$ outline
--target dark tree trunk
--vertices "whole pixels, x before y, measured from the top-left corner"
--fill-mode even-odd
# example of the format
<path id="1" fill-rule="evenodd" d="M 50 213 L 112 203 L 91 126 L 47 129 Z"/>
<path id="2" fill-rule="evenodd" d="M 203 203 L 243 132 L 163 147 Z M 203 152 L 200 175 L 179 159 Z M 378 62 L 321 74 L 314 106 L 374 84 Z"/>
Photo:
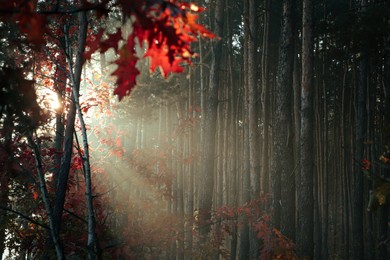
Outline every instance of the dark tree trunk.
<path id="1" fill-rule="evenodd" d="M 298 251 L 300 255 L 313 259 L 313 220 L 314 216 L 313 207 L 313 185 L 314 157 L 314 137 L 313 133 L 314 127 L 313 100 L 313 47 L 312 22 L 313 4 L 311 0 L 303 0 L 302 35 L 302 73 L 301 112 L 301 133 L 300 137 L 301 145 L 300 157 L 301 161 L 300 185 L 298 188 L 297 198 L 298 208 L 298 233 L 297 237 Z"/>
<path id="2" fill-rule="evenodd" d="M 0 149 L 2 150 L 1 153 L 6 155 L 7 158 L 2 166 L 5 171 L 0 173 L 0 205 L 3 209 L 0 209 L 0 258 L 1 260 L 5 250 L 6 232 L 8 220 L 6 219 L 8 218 L 6 210 L 3 208 L 8 208 L 9 200 L 9 186 L 11 178 L 10 176 L 11 172 L 9 169 L 10 167 L 9 163 L 12 155 L 11 148 L 11 144 L 14 125 L 13 120 L 13 116 L 11 112 L 7 111 L 5 119 L 1 118 L 4 121 L 1 135 L 4 139 L 1 145 Z"/>
<path id="3" fill-rule="evenodd" d="M 203 127 L 203 136 L 204 134 L 203 142 L 202 165 L 199 178 L 199 184 L 201 188 L 198 195 L 199 199 L 199 228 L 202 238 L 208 235 L 211 226 L 206 223 L 210 218 L 210 211 L 212 207 L 212 201 L 214 182 L 214 177 L 215 145 L 215 138 L 217 115 L 218 98 L 219 76 L 221 62 L 222 40 L 217 40 L 213 43 L 212 52 L 212 58 L 210 70 L 209 93 L 206 108 L 203 119 L 204 120 Z M 214 33 L 222 37 L 224 0 L 217 0 L 215 8 L 214 27 Z"/>
<path id="4" fill-rule="evenodd" d="M 244 20 L 244 40 L 243 47 L 244 45 L 243 54 L 243 83 L 244 89 L 242 117 L 243 119 L 242 132 L 243 135 L 242 156 L 242 204 L 246 203 L 250 201 L 250 161 L 249 128 L 248 123 L 249 119 L 248 106 L 248 95 L 249 95 L 247 86 L 248 82 L 248 77 L 247 73 L 248 69 L 248 57 L 249 29 L 248 22 L 249 4 L 247 0 L 244 0 L 244 10 L 243 14 Z M 247 216 L 243 213 L 240 217 L 240 222 L 242 226 L 240 230 L 239 259 L 250 259 L 250 230 Z"/>
<path id="5" fill-rule="evenodd" d="M 281 228 L 282 233 L 288 237 L 293 238 L 295 227 L 295 184 L 294 180 L 293 141 L 293 115 L 292 108 L 293 84 L 293 58 L 294 48 L 293 25 L 293 5 L 294 1 L 290 0 L 283 1 L 281 33 L 280 35 L 279 56 L 277 78 L 275 93 L 275 108 L 273 130 L 272 132 L 273 140 L 271 175 L 272 180 L 274 223 L 276 227 Z"/>
<path id="6" fill-rule="evenodd" d="M 271 21 L 270 16 L 271 0 L 265 0 L 264 3 L 265 10 L 264 15 L 264 20 L 263 39 L 261 69 L 262 67 L 261 80 L 261 87 L 262 85 L 261 94 L 262 117 L 263 123 L 262 152 L 261 159 L 262 159 L 261 168 L 261 191 L 265 193 L 269 191 L 269 135 L 270 100 L 269 95 L 270 90 L 269 81 L 269 57 L 268 55 L 270 48 L 269 44 L 270 40 L 270 25 Z"/>
<path id="7" fill-rule="evenodd" d="M 384 102 L 384 110 L 383 123 L 384 129 L 390 129 L 390 82 L 390 57 L 388 54 L 384 61 L 383 69 L 384 73 L 383 78 L 384 78 L 383 82 Z M 378 223 L 379 229 L 378 236 L 379 244 L 389 238 L 390 228 L 388 222 L 390 207 L 389 199 L 390 195 L 387 195 L 387 203 L 380 208 L 379 213 L 379 219 Z M 378 259 L 387 259 L 390 254 L 388 250 L 388 246 L 382 243 L 379 247 L 378 252 Z M 382 132 L 382 141 L 383 145 L 390 144 L 390 130 Z M 390 169 L 382 169 L 383 173 L 383 176 L 390 176 Z"/>
<path id="8" fill-rule="evenodd" d="M 248 136 L 249 148 L 250 178 L 250 200 L 256 200 L 260 194 L 260 158 L 259 145 L 258 112 L 258 103 L 256 65 L 257 56 L 256 47 L 256 34 L 257 36 L 256 27 L 257 29 L 256 9 L 255 0 L 248 0 L 248 28 L 247 32 L 249 33 L 248 38 L 248 70 L 246 71 L 247 75 L 247 85 L 245 86 L 248 90 L 248 95 L 246 101 L 248 104 Z M 251 230 L 250 237 L 250 246 L 251 258 L 256 259 L 259 257 L 259 243 L 254 230 Z"/>
<path id="9" fill-rule="evenodd" d="M 363 206 L 363 175 L 361 171 L 361 162 L 364 158 L 365 150 L 364 144 L 367 133 L 367 110 L 366 106 L 367 100 L 367 51 L 364 42 L 360 52 L 359 71 L 359 78 L 356 103 L 356 123 L 355 130 L 356 128 L 355 141 L 355 174 L 353 174 L 352 215 L 352 234 L 351 238 L 352 246 L 352 258 L 356 260 L 364 259 L 364 243 L 363 220 L 364 211 Z M 362 12 L 366 9 L 367 1 L 365 0 L 361 0 Z"/>
<path id="10" fill-rule="evenodd" d="M 60 170 L 61 160 L 61 155 L 63 150 L 64 134 L 65 129 L 64 124 L 64 104 L 63 100 L 66 87 L 67 79 L 66 70 L 67 68 L 66 63 L 66 59 L 65 55 L 61 55 L 57 65 L 55 77 L 55 90 L 57 94 L 58 101 L 60 105 L 56 110 L 55 118 L 56 117 L 55 131 L 54 148 L 56 149 L 57 153 L 54 159 L 54 167 L 53 172 L 54 178 L 57 184 Z"/>

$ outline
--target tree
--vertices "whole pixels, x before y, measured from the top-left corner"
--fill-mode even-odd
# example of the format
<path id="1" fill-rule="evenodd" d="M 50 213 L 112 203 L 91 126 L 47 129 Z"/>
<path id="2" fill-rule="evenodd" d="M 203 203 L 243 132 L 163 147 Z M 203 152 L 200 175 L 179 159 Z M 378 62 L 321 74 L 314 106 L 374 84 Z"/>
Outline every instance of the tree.
<path id="1" fill-rule="evenodd" d="M 355 161 L 362 161 L 365 155 L 365 150 L 364 143 L 367 137 L 367 83 L 367 50 L 364 42 L 363 41 L 360 53 L 361 56 L 359 64 L 359 79 L 357 93 L 357 101 L 356 108 L 357 106 L 356 117 L 356 133 L 355 140 L 356 144 L 355 151 Z M 363 213 L 362 215 L 363 207 L 363 178 L 362 174 L 358 174 L 359 170 L 353 176 L 353 185 L 352 218 L 352 257 L 356 259 L 364 259 L 363 231 Z M 363 0 L 360 3 L 363 16 L 366 9 L 367 1 Z M 361 166 L 357 162 L 356 167 L 358 168 Z"/>
<path id="2" fill-rule="evenodd" d="M 294 237 L 294 231 L 295 221 L 293 212 L 295 212 L 294 207 L 294 182 L 291 180 L 294 175 L 293 158 L 292 103 L 292 81 L 294 45 L 293 28 L 293 1 L 283 1 L 282 18 L 280 37 L 279 53 L 277 77 L 275 92 L 275 102 L 274 121 L 272 134 L 273 138 L 272 159 L 271 173 L 272 179 L 273 207 L 274 214 L 273 219 L 276 227 L 280 228 L 284 233 L 290 237 Z"/>
<path id="3" fill-rule="evenodd" d="M 313 258 L 313 220 L 314 216 L 313 205 L 313 189 L 314 159 L 314 140 L 313 131 L 314 127 L 313 104 L 313 31 L 313 3 L 309 0 L 303 1 L 302 22 L 302 78 L 301 82 L 302 86 L 301 99 L 301 122 L 300 145 L 300 184 L 297 201 L 298 203 L 298 232 L 297 240 L 300 247 L 300 253 L 309 258 Z"/>
<path id="4" fill-rule="evenodd" d="M 202 166 L 199 178 L 199 184 L 202 188 L 199 192 L 198 206 L 199 212 L 200 233 L 205 239 L 211 227 L 207 224 L 210 219 L 210 213 L 212 205 L 212 200 L 214 181 L 214 177 L 215 145 L 215 138 L 217 115 L 218 95 L 220 66 L 222 46 L 222 41 L 216 41 L 214 43 L 212 50 L 208 96 L 206 108 L 202 125 L 203 129 Z M 223 10 L 224 9 L 223 0 L 217 0 L 215 4 L 215 16 L 213 22 L 215 34 L 222 37 L 223 21 L 224 21 Z"/>

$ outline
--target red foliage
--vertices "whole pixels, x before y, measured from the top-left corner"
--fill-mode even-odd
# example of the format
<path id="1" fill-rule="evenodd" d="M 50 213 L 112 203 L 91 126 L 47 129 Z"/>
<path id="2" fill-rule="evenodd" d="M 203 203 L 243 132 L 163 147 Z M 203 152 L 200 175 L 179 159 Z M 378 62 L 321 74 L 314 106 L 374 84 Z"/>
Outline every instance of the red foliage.
<path id="1" fill-rule="evenodd" d="M 116 82 L 117 86 L 114 92 L 120 100 L 130 92 L 136 83 L 136 78 L 139 73 L 136 65 L 139 58 L 135 52 L 135 43 L 137 42 L 146 49 L 145 56 L 150 58 L 150 68 L 153 73 L 159 67 L 164 77 L 173 72 L 180 72 L 184 71 L 183 64 L 191 64 L 190 58 L 194 55 L 190 47 L 191 43 L 197 40 L 197 36 L 212 38 L 216 37 L 204 27 L 196 22 L 199 15 L 195 14 L 204 10 L 193 4 L 184 3 L 174 0 L 166 0 L 140 1 L 136 0 L 111 2 L 104 0 L 97 4 L 93 4 L 83 1 L 77 6 L 80 10 L 91 9 L 95 10 L 95 17 L 104 20 L 108 13 L 114 10 L 120 10 L 124 18 L 131 21 L 133 30 L 131 34 L 124 39 L 120 27 L 112 34 L 108 34 L 105 29 L 101 29 L 96 33 L 88 33 L 84 57 L 88 60 L 95 51 L 103 53 L 112 47 L 120 57 L 113 63 L 119 66 L 112 74 L 117 78 Z M 11 20 L 17 24 L 21 33 L 25 35 L 34 48 L 42 46 L 45 42 L 45 35 L 57 36 L 63 33 L 57 28 L 50 30 L 47 15 L 56 15 L 56 10 L 48 12 L 37 11 L 37 1 L 27 1 L 13 0 L 8 3 L 10 13 L 15 12 Z M 74 32 L 78 27 L 70 27 L 69 33 Z M 3 14 L 2 19 L 10 20 L 9 16 Z M 63 18 L 57 16 L 60 23 L 66 22 Z M 121 41 L 125 41 L 124 45 L 119 48 Z"/>
<path id="2" fill-rule="evenodd" d="M 181 66 L 184 63 L 191 64 L 190 58 L 194 55 L 190 48 L 191 43 L 195 41 L 198 34 L 204 37 L 212 38 L 215 36 L 202 26 L 196 23 L 197 15 L 190 13 L 192 11 L 201 11 L 201 9 L 192 4 L 181 3 L 177 1 L 151 1 L 147 2 L 137 1 L 132 1 L 134 8 L 129 10 L 129 2 L 120 1 L 118 2 L 122 10 L 128 10 L 127 17 L 134 18 L 132 25 L 134 31 L 129 35 L 127 40 L 128 52 L 130 52 L 137 37 L 139 44 L 146 43 L 146 48 L 145 57 L 149 57 L 151 61 L 150 66 L 151 71 L 154 72 L 158 66 L 161 70 L 161 73 L 165 76 L 173 72 L 181 72 L 185 69 Z M 135 55 L 131 55 L 130 63 L 127 72 L 120 70 L 113 73 L 117 78 L 117 87 L 115 91 L 120 100 L 125 95 L 131 91 L 135 83 L 135 78 L 139 73 L 135 66 L 138 59 Z M 110 44 L 115 43 L 117 36 L 114 41 L 105 41 L 101 42 L 101 52 L 107 50 Z M 122 80 L 127 76 L 128 80 Z M 134 67 L 131 70 L 130 66 Z"/>
<path id="3" fill-rule="evenodd" d="M 268 197 L 262 194 L 257 200 L 249 202 L 240 207 L 230 207 L 226 206 L 218 208 L 213 214 L 213 222 L 218 223 L 219 230 L 218 228 L 213 231 L 219 233 L 213 237 L 224 240 L 227 235 L 231 235 L 236 226 L 239 230 L 243 225 L 243 221 L 246 219 L 248 223 L 257 234 L 257 238 L 261 240 L 261 259 L 288 259 L 292 260 L 297 258 L 294 249 L 295 248 L 294 244 L 290 239 L 286 237 L 277 229 L 272 227 L 270 215 L 265 212 L 262 208 L 266 208 Z M 245 215 L 245 219 L 241 217 Z M 219 244 L 223 244 L 221 240 Z"/>

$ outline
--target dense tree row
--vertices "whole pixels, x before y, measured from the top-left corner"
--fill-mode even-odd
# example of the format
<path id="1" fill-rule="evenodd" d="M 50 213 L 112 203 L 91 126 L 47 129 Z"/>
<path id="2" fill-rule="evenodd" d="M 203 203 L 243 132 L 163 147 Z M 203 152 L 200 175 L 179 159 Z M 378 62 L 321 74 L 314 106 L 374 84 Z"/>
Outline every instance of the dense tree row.
<path id="1" fill-rule="evenodd" d="M 0 253 L 23 259 L 37 257 L 95 258 L 140 259 L 151 257 L 163 259 L 217 258 L 242 259 L 387 259 L 390 250 L 388 194 L 390 190 L 390 160 L 389 29 L 390 6 L 386 1 L 241 0 L 194 1 L 207 8 L 200 16 L 199 21 L 219 37 L 215 38 L 205 29 L 196 25 L 196 16 L 182 18 L 191 26 L 183 28 L 213 38 L 208 40 L 188 34 L 176 41 L 163 35 L 172 33 L 158 20 L 155 30 L 142 18 L 128 17 L 114 8 L 109 13 L 103 25 L 91 13 L 101 10 L 93 5 L 75 9 L 51 23 L 49 30 L 62 26 L 61 33 L 40 49 L 32 48 L 25 41 L 41 44 L 43 39 L 32 34 L 23 35 L 23 29 L 12 23 L 0 23 L 2 35 L 0 56 L 2 89 L 1 98 Z M 181 70 L 170 56 L 158 58 L 156 50 L 163 39 L 184 53 Z M 162 20 L 180 12 L 166 3 Z M 48 90 L 55 94 L 62 106 L 56 109 L 47 102 L 53 97 Z M 192 56 L 180 39 L 191 40 L 191 48 L 198 54 Z M 135 76 L 137 85 L 128 97 L 124 81 L 133 87 Z M 195 5 L 183 4 L 180 9 L 198 12 Z M 150 47 L 135 45 L 141 38 L 149 42 Z M 98 41 L 99 28 L 106 28 L 102 41 Z M 116 38 L 129 40 L 113 47 Z M 84 47 L 91 59 L 84 64 Z M 130 69 L 132 77 L 127 80 L 125 68 Z M 152 59 L 137 60 L 144 53 Z M 166 75 L 167 70 L 184 73 Z M 138 39 L 127 36 L 138 32 Z M 16 58 L 28 57 L 24 63 Z M 98 47 L 103 51 L 92 54 Z M 120 103 L 112 93 L 119 95 Z"/>

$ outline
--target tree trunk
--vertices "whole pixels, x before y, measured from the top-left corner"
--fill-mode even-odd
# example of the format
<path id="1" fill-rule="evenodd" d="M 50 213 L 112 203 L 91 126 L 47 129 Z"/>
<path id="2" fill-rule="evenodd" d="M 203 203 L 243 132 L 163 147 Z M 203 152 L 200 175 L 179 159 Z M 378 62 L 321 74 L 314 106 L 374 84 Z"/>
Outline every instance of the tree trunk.
<path id="1" fill-rule="evenodd" d="M 183 174 L 185 173 L 185 164 L 184 166 L 185 153 L 184 134 L 180 133 L 176 139 L 177 154 L 176 155 L 178 159 L 176 163 L 176 193 L 177 209 L 176 213 L 179 218 L 180 225 L 177 236 L 178 236 L 177 245 L 178 246 L 177 251 L 177 260 L 184 260 L 184 231 L 183 233 L 184 227 L 184 178 Z M 178 125 L 185 120 L 184 115 L 184 108 L 180 99 L 176 103 L 176 110 Z"/>
<path id="2" fill-rule="evenodd" d="M 203 119 L 204 120 L 203 129 L 204 138 L 203 142 L 202 165 L 202 169 L 200 173 L 199 182 L 200 187 L 198 196 L 199 196 L 199 225 L 200 234 L 203 239 L 207 236 L 210 230 L 210 225 L 206 224 L 210 219 L 210 212 L 212 205 L 212 201 L 214 182 L 214 177 L 215 147 L 215 138 L 217 115 L 218 98 L 219 76 L 219 72 L 221 64 L 220 60 L 221 56 L 222 44 L 222 40 L 218 40 L 212 44 L 212 59 L 210 69 L 209 94 L 206 108 Z M 214 33 L 222 37 L 224 0 L 216 0 L 214 23 L 215 28 Z"/>
<path id="3" fill-rule="evenodd" d="M 37 137 L 35 143 L 31 131 L 27 137 L 29 142 L 32 147 L 34 153 L 39 182 L 39 187 L 46 212 L 49 224 L 51 237 L 56 253 L 57 259 L 60 260 L 65 259 L 63 249 L 61 243 L 59 234 L 56 229 L 56 224 L 54 220 L 52 208 L 49 199 L 45 178 L 45 174 L 43 170 L 42 160 L 40 152 L 41 151 L 40 142 Z"/>
<path id="4" fill-rule="evenodd" d="M 64 134 L 65 130 L 64 123 L 64 97 L 66 86 L 67 81 L 66 68 L 67 70 L 66 63 L 66 55 L 60 55 L 57 66 L 55 76 L 55 89 L 60 107 L 56 109 L 55 114 L 56 119 L 55 130 L 54 148 L 56 149 L 57 153 L 54 159 L 54 166 L 53 173 L 56 183 L 58 183 L 58 178 L 60 170 L 61 162 L 61 153 L 63 150 Z"/>
<path id="5" fill-rule="evenodd" d="M 390 123 L 390 81 L 390 57 L 388 54 L 384 62 L 383 70 L 384 72 L 383 79 L 384 77 L 382 89 L 383 87 L 384 96 L 385 100 L 384 101 L 383 127 L 385 129 L 389 129 Z M 388 217 L 390 210 L 390 203 L 388 202 L 380 208 L 378 225 L 379 227 L 378 238 L 379 236 L 379 242 L 383 242 L 389 235 L 390 228 L 388 224 Z M 381 244 L 378 250 L 378 259 L 387 259 L 390 254 L 386 245 Z M 382 136 L 382 144 L 384 145 L 390 143 L 390 135 L 389 130 L 383 131 Z M 382 169 L 384 176 L 390 176 L 390 169 Z M 389 194 L 386 198 L 389 199 Z"/>
<path id="6" fill-rule="evenodd" d="M 293 28 L 293 0 L 284 0 L 282 6 L 282 24 L 280 38 L 278 67 L 277 78 L 275 93 L 275 108 L 273 129 L 272 133 L 273 139 L 272 162 L 271 173 L 272 179 L 274 223 L 277 228 L 280 228 L 283 234 L 290 238 L 294 237 L 295 217 L 295 189 L 294 177 L 293 148 L 293 132 L 292 121 L 293 117 L 292 108 L 292 103 L 293 61 L 294 45 Z"/>
<path id="7" fill-rule="evenodd" d="M 0 206 L 6 208 L 8 208 L 8 204 L 9 184 L 9 178 L 6 173 L 3 173 L 0 177 Z M 7 219 L 7 213 L 4 209 L 0 209 L 0 259 L 3 259 L 3 255 L 5 248 L 6 235 Z"/>
<path id="8" fill-rule="evenodd" d="M 248 90 L 248 95 L 246 101 L 248 104 L 248 130 L 249 152 L 250 176 L 250 198 L 252 201 L 257 199 L 260 194 L 260 158 L 259 145 L 258 112 L 258 106 L 257 83 L 256 70 L 257 66 L 256 63 L 257 59 L 256 42 L 256 37 L 257 33 L 256 30 L 257 26 L 256 11 L 256 5 L 254 0 L 248 0 L 248 17 L 244 19 L 248 21 L 248 28 L 247 32 L 249 33 L 248 38 L 248 67 L 246 72 L 247 74 L 247 85 L 245 86 Z M 259 257 L 258 239 L 257 239 L 255 230 L 251 230 L 250 237 L 250 246 L 251 258 L 256 259 Z"/>
<path id="9" fill-rule="evenodd" d="M 242 125 L 243 143 L 242 150 L 242 187 L 242 204 L 248 203 L 250 200 L 251 191 L 250 188 L 250 155 L 249 132 L 249 105 L 248 101 L 249 97 L 248 80 L 248 76 L 247 72 L 249 69 L 248 57 L 249 55 L 249 28 L 248 24 L 249 6 L 249 2 L 245 0 L 244 1 L 243 5 L 244 9 L 243 13 L 244 25 L 243 62 L 243 87 L 244 91 L 243 102 L 242 119 L 243 123 Z M 244 213 L 240 216 L 240 220 L 241 226 L 240 232 L 239 259 L 248 259 L 251 257 L 250 250 L 250 229 L 248 221 L 248 217 Z"/>
<path id="10" fill-rule="evenodd" d="M 298 233 L 297 240 L 300 255 L 313 259 L 313 220 L 314 215 L 313 210 L 313 187 L 314 155 L 314 140 L 313 132 L 314 128 L 313 99 L 313 36 L 312 31 L 313 25 L 312 21 L 313 11 L 313 4 L 311 0 L 303 0 L 302 35 L 302 83 L 301 106 L 301 133 L 300 137 L 301 143 L 301 161 L 300 186 L 298 190 Z"/>
<path id="11" fill-rule="evenodd" d="M 269 191 L 269 119 L 270 113 L 269 88 L 269 56 L 268 58 L 269 48 L 270 34 L 269 30 L 270 26 L 270 12 L 271 0 L 265 0 L 264 7 L 265 5 L 264 21 L 263 38 L 262 55 L 262 59 L 261 63 L 262 73 L 261 83 L 262 87 L 261 96 L 262 113 L 263 127 L 262 149 L 261 180 L 261 191 L 265 192 L 265 193 Z"/>
<path id="12" fill-rule="evenodd" d="M 9 186 L 11 178 L 10 177 L 11 171 L 9 171 L 10 166 L 9 163 L 10 160 L 8 159 L 12 153 L 10 148 L 11 146 L 12 137 L 14 125 L 13 120 L 13 115 L 8 110 L 5 119 L 1 118 L 4 121 L 2 131 L 5 131 L 1 134 L 2 138 L 4 135 L 4 140 L 0 148 L 3 150 L 2 153 L 5 153 L 7 157 L 4 164 L 4 169 L 5 171 L 0 174 L 0 206 L 3 208 L 8 208 L 9 200 Z M 6 232 L 8 220 L 7 217 L 7 213 L 5 209 L 0 209 L 0 259 L 3 259 L 3 254 L 5 250 Z"/>
<path id="13" fill-rule="evenodd" d="M 256 6 L 254 0 L 249 0 L 249 12 L 248 17 L 249 22 L 248 50 L 248 62 L 247 81 L 248 95 L 247 99 L 248 105 L 249 145 L 250 155 L 250 178 L 251 200 L 257 199 L 259 195 L 260 185 L 259 179 L 260 175 L 259 146 L 258 114 L 257 82 L 256 73 L 256 58 L 257 54 L 256 49 L 256 12 L 255 14 Z"/>
<path id="14" fill-rule="evenodd" d="M 357 109 L 356 118 L 355 153 L 355 172 L 353 175 L 353 187 L 352 210 L 352 234 L 351 238 L 352 246 L 352 258 L 357 260 L 364 259 L 364 247 L 363 216 L 364 212 L 363 205 L 363 175 L 361 171 L 361 162 L 364 158 L 365 149 L 364 144 L 367 133 L 367 110 L 366 106 L 367 100 L 367 52 L 363 42 L 360 54 L 359 69 L 359 80 L 357 92 L 356 109 Z M 364 12 L 366 8 L 367 2 L 366 0 L 361 0 L 362 12 Z"/>
<path id="15" fill-rule="evenodd" d="M 80 60 L 80 64 L 76 64 L 74 69 L 72 59 L 68 59 L 70 71 L 72 85 L 73 101 L 75 105 L 78 114 L 78 118 L 80 122 L 82 132 L 83 148 L 83 156 L 84 172 L 86 188 L 86 201 L 87 209 L 88 231 L 88 239 L 87 243 L 88 253 L 88 259 L 93 260 L 101 257 L 99 254 L 99 249 L 97 241 L 95 229 L 96 225 L 95 217 L 93 205 L 92 183 L 91 168 L 90 163 L 89 148 L 86 125 L 85 124 L 79 100 L 79 93 L 80 79 L 76 73 L 80 70 L 80 76 L 81 74 L 83 61 L 84 48 L 78 49 L 77 56 Z M 85 46 L 87 31 L 88 24 L 87 19 L 86 12 L 80 12 L 79 15 L 80 30 L 79 33 L 79 46 Z M 81 68 L 76 67 L 81 65 Z"/>

